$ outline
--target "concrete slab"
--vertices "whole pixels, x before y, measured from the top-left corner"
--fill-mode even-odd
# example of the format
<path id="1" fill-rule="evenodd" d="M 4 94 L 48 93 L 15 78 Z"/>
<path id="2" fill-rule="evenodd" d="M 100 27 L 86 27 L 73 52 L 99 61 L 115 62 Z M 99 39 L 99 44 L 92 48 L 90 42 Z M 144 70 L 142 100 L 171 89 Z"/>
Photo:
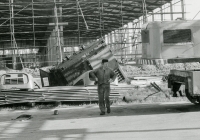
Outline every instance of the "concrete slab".
<path id="1" fill-rule="evenodd" d="M 81 107 L 73 107 L 49 109 L 37 109 L 13 111 L 0 111 L 0 139 L 21 140 L 104 140 L 142 140 L 184 140 L 188 139 L 195 140 L 199 140 L 200 134 L 199 132 L 200 128 L 200 107 L 186 102 L 179 103 L 150 104 L 116 105 L 112 107 L 112 112 L 104 116 L 100 116 L 98 106 L 94 105 Z M 29 114 L 33 116 L 33 118 L 29 120 L 11 120 L 22 114 Z M 58 115 L 54 115 L 54 110 L 57 109 L 59 113 Z"/>

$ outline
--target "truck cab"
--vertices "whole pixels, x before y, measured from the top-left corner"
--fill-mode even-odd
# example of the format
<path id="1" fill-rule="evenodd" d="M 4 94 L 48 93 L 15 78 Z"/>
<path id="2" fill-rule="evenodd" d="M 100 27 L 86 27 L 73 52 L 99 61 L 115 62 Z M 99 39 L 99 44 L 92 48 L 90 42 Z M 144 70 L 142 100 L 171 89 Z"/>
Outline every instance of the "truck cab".
<path id="1" fill-rule="evenodd" d="M 40 88 L 39 84 L 36 82 L 32 76 L 32 75 L 26 73 L 20 72 L 15 72 L 13 73 L 9 73 L 3 74 L 0 78 L 0 89 L 3 90 L 28 90 L 26 91 L 34 90 L 36 88 Z"/>

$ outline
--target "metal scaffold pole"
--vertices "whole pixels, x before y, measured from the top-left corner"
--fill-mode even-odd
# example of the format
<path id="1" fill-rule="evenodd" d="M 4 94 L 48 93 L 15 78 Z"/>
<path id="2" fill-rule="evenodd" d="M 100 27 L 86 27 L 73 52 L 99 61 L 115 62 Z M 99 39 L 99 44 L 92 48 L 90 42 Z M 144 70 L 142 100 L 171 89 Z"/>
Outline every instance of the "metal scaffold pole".
<path id="1" fill-rule="evenodd" d="M 35 35 L 35 26 L 34 13 L 34 4 L 33 6 L 34 1 L 32 0 L 32 13 L 33 21 L 32 19 L 33 23 L 32 25 L 34 26 L 32 26 L 33 30 L 33 35 L 34 39 L 33 37 L 33 41 L 34 49 L 36 44 L 34 43 L 36 42 Z M 34 52 L 34 62 L 36 66 L 36 54 Z"/>
<path id="2" fill-rule="evenodd" d="M 23 69 L 24 69 L 24 67 L 20 54 L 17 44 L 16 40 L 15 39 L 14 24 L 14 12 L 13 8 L 14 10 L 13 6 L 14 2 L 13 4 L 13 0 L 9 1 L 11 2 L 11 10 L 12 10 L 11 14 L 12 28 L 11 33 L 13 38 L 13 42 L 14 48 L 17 48 L 15 49 L 13 51 L 13 56 L 14 58 L 13 67 L 15 70 L 16 66 L 15 67 L 16 63 L 15 50 L 17 49 L 17 53 L 18 53 L 21 64 Z"/>
<path id="3" fill-rule="evenodd" d="M 78 44 L 79 46 L 81 42 L 80 41 L 80 23 L 79 14 L 79 10 L 78 1 L 77 4 L 77 22 L 78 26 L 77 24 L 78 32 Z"/>
<path id="4" fill-rule="evenodd" d="M 185 1 L 183 0 L 181 0 L 181 4 L 182 14 L 182 19 L 185 20 Z"/>
<path id="5" fill-rule="evenodd" d="M 55 5 L 54 8 L 55 19 L 56 25 L 57 39 L 57 46 L 58 44 L 60 55 L 59 53 L 60 57 L 60 62 L 62 62 L 63 58 L 62 53 L 62 49 L 60 37 L 60 30 L 58 24 L 59 23 L 58 19 L 57 8 L 56 4 L 56 0 L 54 0 Z"/>
<path id="6" fill-rule="evenodd" d="M 144 0 L 142 0 L 143 6 L 143 23 L 146 23 L 147 21 L 147 9 L 146 6 L 147 8 L 146 1 Z"/>

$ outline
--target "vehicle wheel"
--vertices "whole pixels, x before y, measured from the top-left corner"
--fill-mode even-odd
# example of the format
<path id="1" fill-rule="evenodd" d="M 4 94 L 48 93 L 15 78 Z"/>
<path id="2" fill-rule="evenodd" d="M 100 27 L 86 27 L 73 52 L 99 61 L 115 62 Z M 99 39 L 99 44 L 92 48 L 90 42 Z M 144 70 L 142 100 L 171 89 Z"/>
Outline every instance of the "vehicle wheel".
<path id="1" fill-rule="evenodd" d="M 189 89 L 185 89 L 185 92 L 186 96 L 190 102 L 196 105 L 200 105 L 200 98 L 199 97 L 197 98 L 191 96 L 188 90 Z"/>
<path id="2" fill-rule="evenodd" d="M 181 86 L 181 83 L 174 83 L 172 86 L 172 91 L 173 95 L 171 96 L 175 97 L 178 97 L 177 93 L 179 90 Z"/>

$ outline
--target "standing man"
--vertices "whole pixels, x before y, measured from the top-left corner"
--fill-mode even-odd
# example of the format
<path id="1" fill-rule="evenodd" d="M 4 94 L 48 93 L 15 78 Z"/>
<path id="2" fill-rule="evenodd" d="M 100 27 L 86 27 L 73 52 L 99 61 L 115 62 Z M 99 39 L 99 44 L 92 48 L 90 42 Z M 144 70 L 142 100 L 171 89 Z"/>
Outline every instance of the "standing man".
<path id="1" fill-rule="evenodd" d="M 90 72 L 90 75 L 95 79 L 95 83 L 99 84 L 98 85 L 98 91 L 99 103 L 99 107 L 101 112 L 100 115 L 105 115 L 105 106 L 106 104 L 107 112 L 108 113 L 110 113 L 111 112 L 110 107 L 110 102 L 109 98 L 110 92 L 110 83 L 114 81 L 115 81 L 116 77 L 116 75 L 113 70 L 111 70 L 108 66 L 108 61 L 107 59 L 103 59 L 102 61 L 102 65 L 101 67 Z"/>

